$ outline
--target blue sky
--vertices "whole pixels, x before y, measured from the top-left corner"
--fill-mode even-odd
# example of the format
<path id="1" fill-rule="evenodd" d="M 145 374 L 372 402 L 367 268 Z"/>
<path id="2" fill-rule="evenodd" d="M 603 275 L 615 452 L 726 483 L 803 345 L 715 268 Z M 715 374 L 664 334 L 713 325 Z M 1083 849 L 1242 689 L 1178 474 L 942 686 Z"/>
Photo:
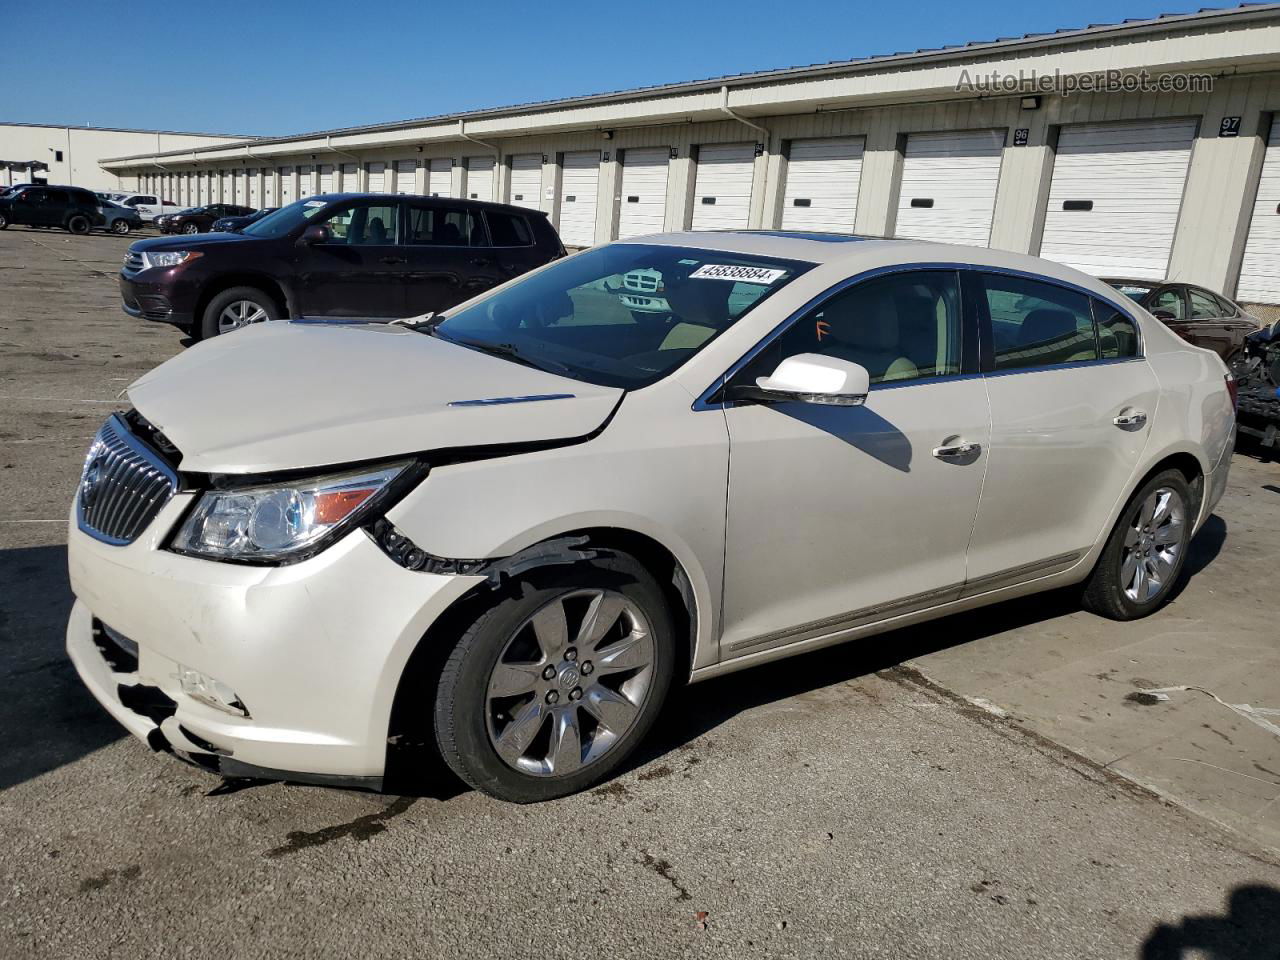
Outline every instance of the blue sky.
<path id="1" fill-rule="evenodd" d="M 840 3 L 833 0 L 653 0 L 615 4 L 491 0 L 454 2 L 241 0 L 123 5 L 91 0 L 76 2 L 4 0 L 0 21 L 5 50 L 6 94 L 0 102 L 0 120 L 272 135 L 400 119 L 966 42 L 1198 9 L 1199 3 L 1081 0 L 1060 6 L 1005 0 L 976 4 L 922 0 L 911 2 Z"/>

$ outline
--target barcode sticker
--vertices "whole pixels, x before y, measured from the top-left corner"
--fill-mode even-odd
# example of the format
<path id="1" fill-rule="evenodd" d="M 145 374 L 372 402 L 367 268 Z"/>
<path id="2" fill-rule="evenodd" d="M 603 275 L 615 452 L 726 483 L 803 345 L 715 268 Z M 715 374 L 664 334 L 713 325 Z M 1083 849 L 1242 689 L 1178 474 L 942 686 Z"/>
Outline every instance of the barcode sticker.
<path id="1" fill-rule="evenodd" d="M 787 270 L 739 265 L 704 264 L 690 274 L 690 279 L 716 279 L 766 285 L 774 283 L 786 274 Z"/>

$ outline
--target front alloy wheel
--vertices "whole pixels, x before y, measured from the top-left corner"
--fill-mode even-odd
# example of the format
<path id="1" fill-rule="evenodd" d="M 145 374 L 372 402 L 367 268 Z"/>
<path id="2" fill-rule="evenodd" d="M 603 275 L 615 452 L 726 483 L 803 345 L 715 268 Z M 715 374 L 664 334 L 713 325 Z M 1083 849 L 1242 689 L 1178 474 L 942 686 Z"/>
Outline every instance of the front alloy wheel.
<path id="1" fill-rule="evenodd" d="M 264 306 L 252 300 L 235 300 L 225 306 L 218 315 L 218 334 L 231 332 L 254 323 L 265 322 L 270 318 Z"/>
<path id="2" fill-rule="evenodd" d="M 199 232 L 198 226 L 194 223 L 186 223 L 181 229 L 182 234 L 192 235 Z"/>
<path id="3" fill-rule="evenodd" d="M 489 676 L 486 718 L 491 743 L 501 758 L 514 769 L 536 776 L 565 775 L 601 758 L 622 739 L 638 717 L 653 678 L 654 656 L 650 628 L 640 608 L 621 594 L 610 590 L 581 590 L 551 600 L 516 630 Z M 571 619 L 577 628 L 570 634 Z"/>
<path id="4" fill-rule="evenodd" d="M 546 800 L 587 789 L 612 773 L 641 741 L 654 722 L 671 683 L 675 660 L 674 628 L 663 592 L 653 577 L 630 556 L 615 554 L 529 572 L 508 595 L 479 612 L 448 654 L 437 683 L 433 720 L 440 755 L 456 774 L 473 787 L 501 799 L 522 802 Z"/>

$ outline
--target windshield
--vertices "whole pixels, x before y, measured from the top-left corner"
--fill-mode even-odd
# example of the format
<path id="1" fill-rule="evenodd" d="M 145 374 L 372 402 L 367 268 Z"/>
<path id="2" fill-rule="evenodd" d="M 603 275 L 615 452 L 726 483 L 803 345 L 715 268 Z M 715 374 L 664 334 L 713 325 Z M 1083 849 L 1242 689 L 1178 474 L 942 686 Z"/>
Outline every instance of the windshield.
<path id="1" fill-rule="evenodd" d="M 1152 287 L 1136 283 L 1124 281 L 1112 281 L 1110 285 L 1126 296 L 1135 301 L 1139 302 L 1150 292 Z"/>
<path id="2" fill-rule="evenodd" d="M 281 208 L 244 227 L 242 231 L 244 235 L 267 238 L 278 238 L 284 236 L 313 218 L 331 202 L 327 199 L 307 198 Z"/>
<path id="3" fill-rule="evenodd" d="M 665 245 L 610 244 L 557 263 L 444 320 L 432 332 L 441 337 L 591 383 L 635 389 L 665 377 L 766 298 L 814 266 L 810 263 Z"/>

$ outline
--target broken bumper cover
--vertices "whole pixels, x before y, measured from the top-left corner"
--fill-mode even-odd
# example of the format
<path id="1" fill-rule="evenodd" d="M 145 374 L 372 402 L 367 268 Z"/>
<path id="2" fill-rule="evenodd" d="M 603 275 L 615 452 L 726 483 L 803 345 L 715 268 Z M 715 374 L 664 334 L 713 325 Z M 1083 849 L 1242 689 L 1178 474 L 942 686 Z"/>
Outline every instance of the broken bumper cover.
<path id="1" fill-rule="evenodd" d="M 391 707 L 404 664 L 431 622 L 481 577 L 430 575 L 398 567 L 360 530 L 310 560 L 286 567 L 251 567 L 183 557 L 159 548 L 164 535 L 185 507 L 181 495 L 168 504 L 139 541 L 123 547 L 98 542 L 71 525 L 67 555 L 76 602 L 67 625 L 67 652 L 84 683 L 109 713 L 140 740 L 224 776 L 375 787 L 384 774 Z M 182 671 L 197 671 L 234 691 L 248 714 L 240 715 L 183 692 Z"/>

